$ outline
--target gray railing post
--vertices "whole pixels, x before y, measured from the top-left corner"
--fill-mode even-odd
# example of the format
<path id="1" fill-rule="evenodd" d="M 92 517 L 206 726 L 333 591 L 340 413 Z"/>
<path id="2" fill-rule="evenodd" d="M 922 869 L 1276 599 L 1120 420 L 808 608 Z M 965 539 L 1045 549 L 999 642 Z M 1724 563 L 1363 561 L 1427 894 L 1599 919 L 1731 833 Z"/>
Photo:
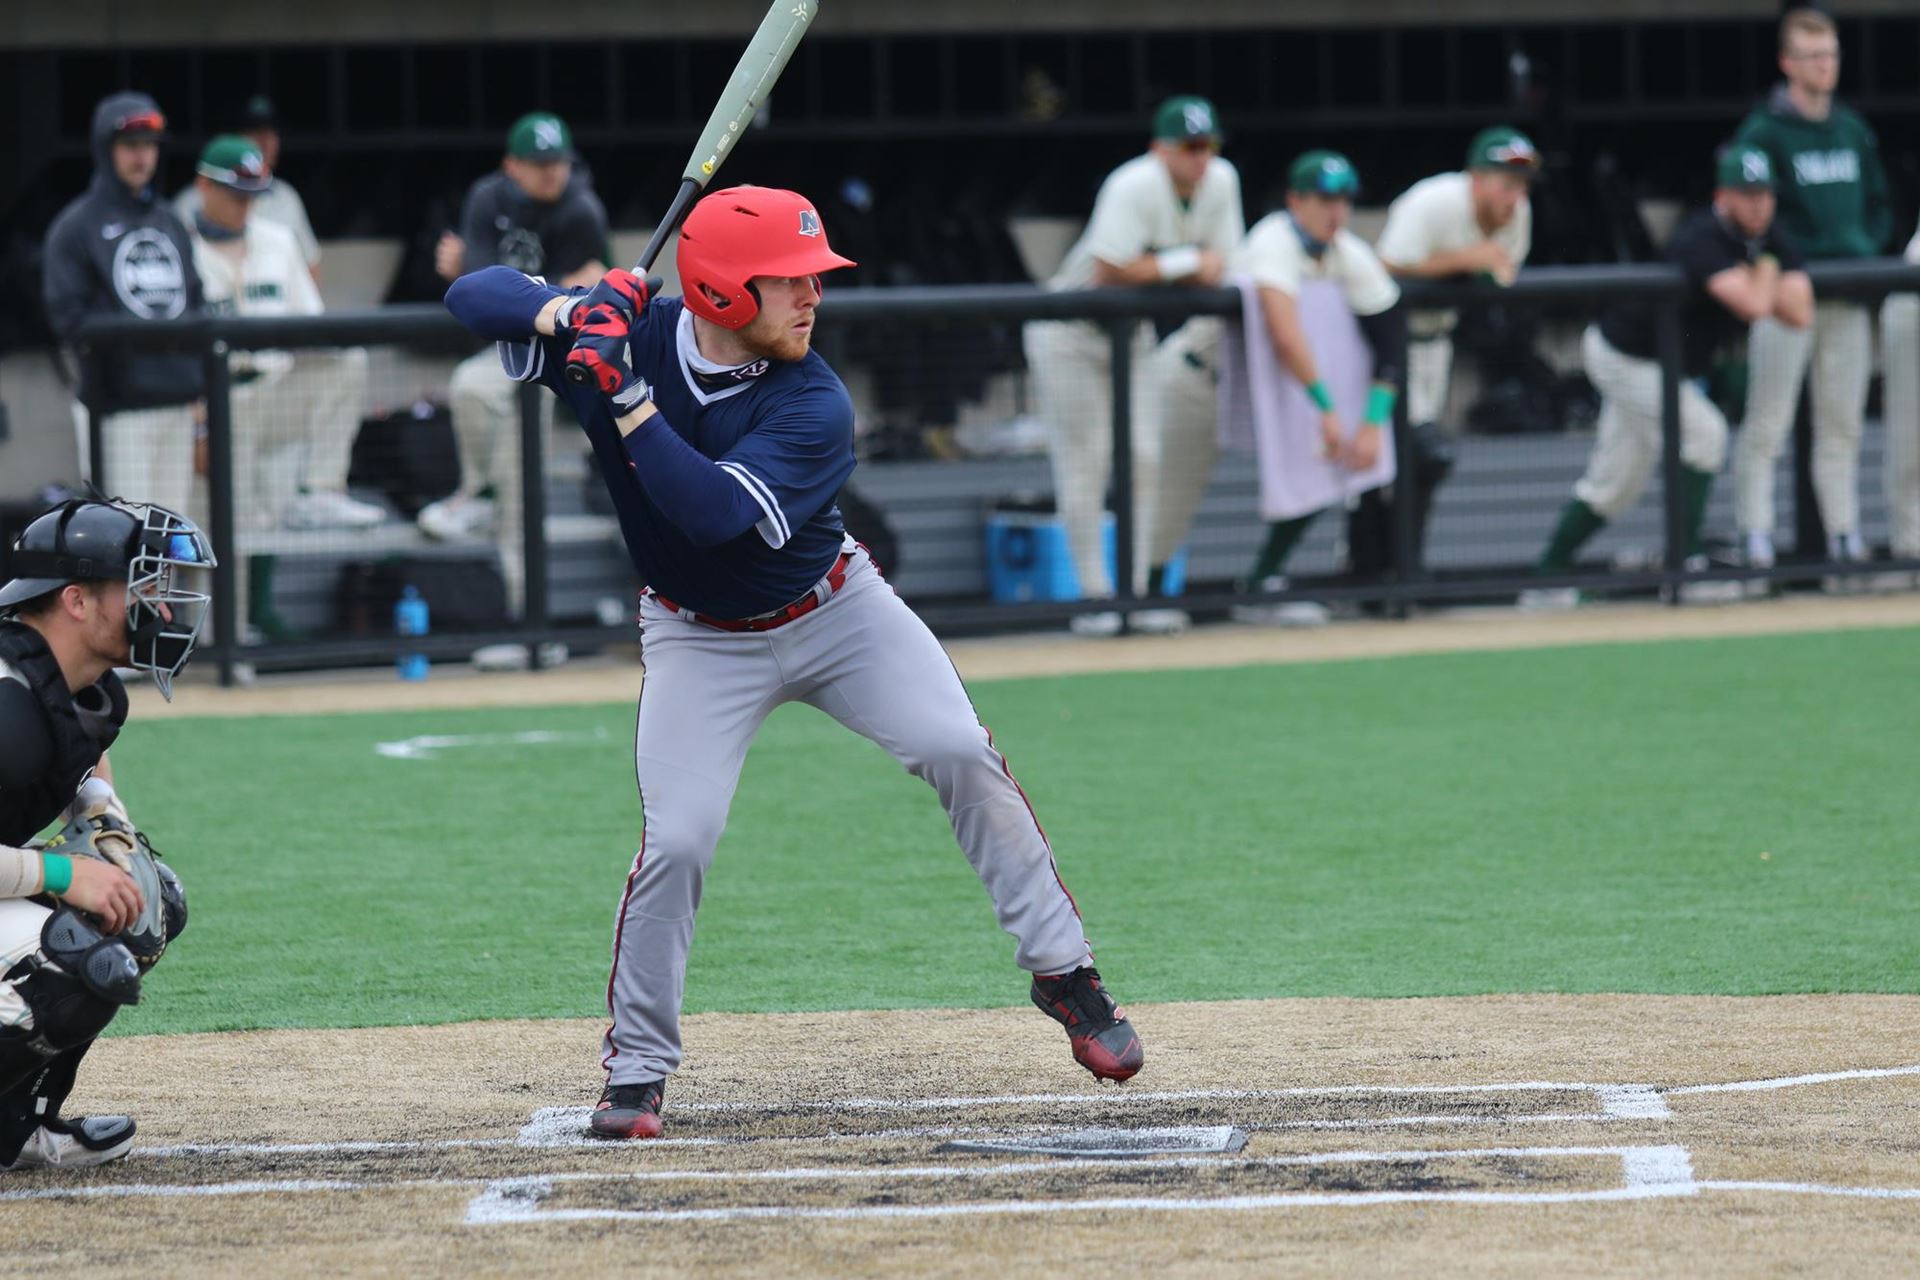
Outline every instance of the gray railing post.
<path id="1" fill-rule="evenodd" d="M 236 656 L 240 643 L 235 583 L 243 569 L 237 562 L 234 480 L 232 461 L 231 383 L 228 342 L 217 339 L 208 344 L 203 358 L 206 405 L 208 477 L 212 544 L 216 558 L 212 605 L 220 685 L 230 688 L 236 681 Z"/>
<path id="2" fill-rule="evenodd" d="M 1678 303 L 1663 299 L 1655 305 L 1656 344 L 1661 372 L 1661 421 L 1665 567 L 1670 575 L 1681 571 L 1690 550 L 1684 499 L 1681 456 L 1680 394 L 1684 371 L 1683 341 Z M 1678 589 L 1668 592 L 1670 602 L 1678 603 Z"/>
<path id="3" fill-rule="evenodd" d="M 1410 584 L 1420 576 L 1417 517 L 1417 459 L 1411 435 L 1408 406 L 1410 343 L 1406 326 L 1399 327 L 1400 337 L 1397 363 L 1406 385 L 1394 403 L 1391 425 L 1395 462 L 1393 498 L 1389 505 L 1394 576 L 1401 584 Z M 1403 620 L 1411 615 L 1411 597 L 1401 596 L 1393 600 L 1392 615 Z"/>
<path id="4" fill-rule="evenodd" d="M 87 422 L 88 454 L 87 479 L 100 494 L 112 494 L 108 487 L 104 462 L 104 443 L 103 416 L 88 406 L 85 410 Z"/>
<path id="5" fill-rule="evenodd" d="M 1141 321 L 1136 317 L 1123 316 L 1108 320 L 1108 333 L 1111 346 L 1112 484 L 1115 495 L 1115 554 L 1114 591 L 1121 604 L 1122 630 L 1126 629 L 1125 603 L 1133 598 L 1134 554 L 1133 539 L 1137 514 L 1134 508 L 1134 477 L 1132 435 L 1132 339 Z"/>
<path id="6" fill-rule="evenodd" d="M 541 669 L 541 646 L 550 628 L 548 547 L 546 533 L 547 498 L 546 489 L 545 444 L 541 408 L 547 392 L 538 384 L 524 383 L 517 388 L 517 404 L 519 409 L 524 603 L 520 625 L 526 636 L 532 669 Z"/>

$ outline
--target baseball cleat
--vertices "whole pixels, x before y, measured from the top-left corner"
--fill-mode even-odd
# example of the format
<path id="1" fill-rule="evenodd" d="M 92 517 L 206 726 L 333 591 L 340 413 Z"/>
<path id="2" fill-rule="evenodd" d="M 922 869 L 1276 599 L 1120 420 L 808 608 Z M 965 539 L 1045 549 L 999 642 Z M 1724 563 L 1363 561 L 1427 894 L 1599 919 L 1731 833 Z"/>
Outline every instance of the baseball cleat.
<path id="1" fill-rule="evenodd" d="M 49 1118 L 33 1131 L 12 1163 L 0 1167 L 11 1170 L 42 1168 L 80 1168 L 101 1165 L 124 1157 L 133 1145 L 136 1123 L 127 1116 L 82 1116 L 67 1120 Z"/>
<path id="2" fill-rule="evenodd" d="M 637 1084 L 607 1085 L 590 1119 L 590 1133 L 596 1137 L 608 1139 L 647 1139 L 659 1137 L 662 1131 L 660 1112 L 663 1099 L 664 1079 Z"/>
<path id="3" fill-rule="evenodd" d="M 1066 1028 L 1075 1060 L 1097 1078 L 1123 1083 L 1136 1074 L 1144 1063 L 1144 1052 L 1139 1037 L 1092 967 L 1084 966 L 1060 976 L 1035 975 L 1031 995 L 1035 1005 Z"/>

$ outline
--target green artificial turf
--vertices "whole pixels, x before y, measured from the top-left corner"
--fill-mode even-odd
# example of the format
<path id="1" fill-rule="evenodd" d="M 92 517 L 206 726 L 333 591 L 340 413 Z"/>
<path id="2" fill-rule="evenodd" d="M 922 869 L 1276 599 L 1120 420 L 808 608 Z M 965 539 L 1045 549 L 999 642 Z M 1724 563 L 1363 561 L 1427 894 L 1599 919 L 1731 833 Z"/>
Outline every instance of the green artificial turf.
<path id="1" fill-rule="evenodd" d="M 972 692 L 1046 827 L 1112 986 L 1128 1001 L 1315 995 L 1395 996 L 1523 991 L 1719 993 L 1920 991 L 1916 631 L 1875 631 L 984 683 Z M 193 923 L 115 1030 L 122 1033 L 272 1026 L 338 1026 L 590 1014 L 601 1010 L 613 911 L 639 835 L 627 705 L 606 707 L 135 722 L 113 752 L 123 795 L 188 884 Z M 707 891 L 687 985 L 688 1009 L 750 1011 L 1020 1003 L 1025 984 L 931 792 L 874 748 L 808 708 L 776 712 L 752 750 Z M 538 729 L 579 736 L 554 743 L 452 748 L 427 760 L 390 760 L 374 744 L 424 734 L 509 734 Z"/>

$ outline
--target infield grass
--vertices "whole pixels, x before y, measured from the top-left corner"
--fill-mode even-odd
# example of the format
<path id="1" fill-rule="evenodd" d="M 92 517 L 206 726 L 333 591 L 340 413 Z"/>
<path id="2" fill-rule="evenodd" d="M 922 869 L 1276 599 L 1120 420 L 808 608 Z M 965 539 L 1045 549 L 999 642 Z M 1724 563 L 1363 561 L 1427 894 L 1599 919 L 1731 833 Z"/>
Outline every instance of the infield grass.
<path id="1" fill-rule="evenodd" d="M 1920 991 L 1920 754 L 1917 631 L 1890 630 L 981 683 L 971 691 L 1045 825 L 1113 987 L 1132 1002 L 1307 995 L 1401 996 L 1532 991 L 1738 994 Z M 613 910 L 640 834 L 631 758 L 632 706 L 135 722 L 113 751 L 122 794 L 189 886 L 193 922 L 115 1033 L 591 1015 L 601 1009 Z M 707 890 L 687 985 L 689 1011 L 1008 1005 L 1024 1001 L 1024 981 L 931 792 L 875 748 L 809 708 L 776 712 L 752 750 Z M 427 734 L 515 734 L 539 729 L 574 735 L 557 742 L 453 747 L 423 759 L 388 759 L 375 744 Z"/>

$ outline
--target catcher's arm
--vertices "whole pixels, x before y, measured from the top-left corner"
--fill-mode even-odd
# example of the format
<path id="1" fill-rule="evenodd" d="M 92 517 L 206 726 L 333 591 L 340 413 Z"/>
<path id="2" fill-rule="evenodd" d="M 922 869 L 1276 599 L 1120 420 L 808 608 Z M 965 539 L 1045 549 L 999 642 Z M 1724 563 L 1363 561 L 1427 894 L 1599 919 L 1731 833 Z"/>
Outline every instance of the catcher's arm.
<path id="1" fill-rule="evenodd" d="M 145 902 L 134 880 L 124 871 L 105 862 L 63 854 L 0 846 L 0 900 L 29 897 L 45 893 L 99 917 L 109 933 L 118 933 L 140 916 Z"/>

